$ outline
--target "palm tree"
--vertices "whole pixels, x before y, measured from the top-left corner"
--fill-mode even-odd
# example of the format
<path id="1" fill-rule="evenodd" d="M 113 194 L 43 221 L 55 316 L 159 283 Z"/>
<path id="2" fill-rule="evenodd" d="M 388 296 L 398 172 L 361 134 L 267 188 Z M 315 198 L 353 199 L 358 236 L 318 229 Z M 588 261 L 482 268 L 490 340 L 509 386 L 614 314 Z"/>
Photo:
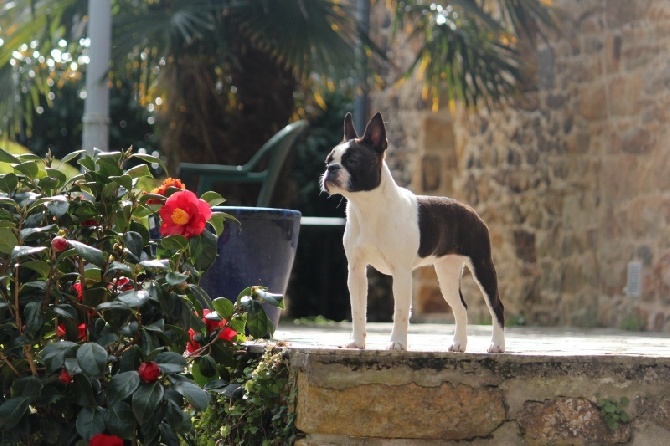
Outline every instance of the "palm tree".
<path id="1" fill-rule="evenodd" d="M 173 167 L 177 161 L 235 163 L 247 160 L 251 152 L 293 117 L 306 114 L 305 109 L 320 102 L 319 92 L 326 88 L 353 88 L 357 73 L 356 52 L 362 45 L 370 55 L 370 64 L 386 64 L 384 56 L 371 42 L 368 35 L 359 27 L 351 0 L 154 0 L 150 1 L 114 0 L 112 75 L 133 79 L 138 100 L 146 105 L 151 98 L 162 97 L 158 118 L 163 150 Z M 396 27 L 413 27 L 412 37 L 420 37 L 422 44 L 414 63 L 405 74 L 418 73 L 424 85 L 425 98 L 437 106 L 441 93 L 471 107 L 501 99 L 518 87 L 524 76 L 517 47 L 519 40 L 532 34 L 534 23 L 552 24 L 550 13 L 542 0 L 458 0 L 432 3 L 418 0 L 396 0 L 385 2 L 394 14 Z M 8 119 L 3 130 L 29 129 L 28 112 L 63 79 L 73 76 L 72 64 L 66 64 L 60 72 L 31 57 L 31 52 L 46 56 L 65 42 L 73 58 L 86 49 L 78 44 L 86 11 L 85 0 L 18 0 L 0 3 L 0 37 L 4 43 L 0 48 L 0 113 Z M 28 61 L 44 69 L 27 69 Z"/>

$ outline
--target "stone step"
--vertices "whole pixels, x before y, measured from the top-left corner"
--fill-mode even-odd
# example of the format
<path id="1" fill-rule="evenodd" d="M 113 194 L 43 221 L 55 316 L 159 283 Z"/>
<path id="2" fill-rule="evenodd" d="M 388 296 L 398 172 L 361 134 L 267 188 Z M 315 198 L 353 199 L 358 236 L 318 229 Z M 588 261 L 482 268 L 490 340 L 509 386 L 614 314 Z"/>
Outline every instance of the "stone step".
<path id="1" fill-rule="evenodd" d="M 330 445 L 357 445 L 424 446 L 461 444 L 474 445 L 593 445 L 624 444 L 649 446 L 670 444 L 670 341 L 667 337 L 606 331 L 569 332 L 565 330 L 508 330 L 508 346 L 513 346 L 514 353 L 494 355 L 482 353 L 450 353 L 445 351 L 450 328 L 443 325 L 413 326 L 408 341 L 416 350 L 407 352 L 390 352 L 380 349 L 360 350 L 335 348 L 336 343 L 346 341 L 347 326 L 315 327 L 281 327 L 275 337 L 289 342 L 288 352 L 297 390 L 296 424 L 302 435 L 295 444 L 301 446 Z M 368 346 L 384 346 L 388 325 L 373 325 L 368 332 Z M 470 328 L 473 351 L 480 346 L 485 350 L 488 327 Z"/>

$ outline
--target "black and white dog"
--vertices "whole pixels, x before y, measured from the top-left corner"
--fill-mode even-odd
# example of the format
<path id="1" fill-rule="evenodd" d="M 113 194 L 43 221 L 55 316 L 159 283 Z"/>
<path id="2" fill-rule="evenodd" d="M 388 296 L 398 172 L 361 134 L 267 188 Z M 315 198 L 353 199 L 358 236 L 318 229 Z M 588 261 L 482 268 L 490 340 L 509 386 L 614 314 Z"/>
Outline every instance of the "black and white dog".
<path id="1" fill-rule="evenodd" d="M 505 351 L 504 324 L 504 307 L 499 297 L 496 273 L 493 262 L 488 228 L 472 208 L 447 197 L 418 196 L 396 184 L 385 161 L 385 151 L 387 147 L 386 131 L 380 112 L 367 123 L 363 137 L 359 138 L 353 124 L 351 114 L 347 113 L 344 119 L 344 140 L 331 151 L 326 160 L 326 170 L 321 180 L 322 189 L 329 194 L 340 194 L 347 199 L 344 246 L 348 264 L 348 277 L 353 325 L 352 340 L 344 346 L 350 348 L 365 348 L 367 291 L 366 266 L 370 265 L 383 273 L 393 276 L 392 289 L 395 301 L 393 328 L 387 350 L 407 350 L 407 336 L 412 294 L 412 270 L 420 266 L 434 265 L 443 296 L 453 310 L 455 319 L 455 333 L 449 351 L 464 352 L 467 344 L 467 313 L 460 287 L 464 264 L 468 266 L 483 294 L 493 319 L 493 332 L 488 352 L 499 353 Z"/>

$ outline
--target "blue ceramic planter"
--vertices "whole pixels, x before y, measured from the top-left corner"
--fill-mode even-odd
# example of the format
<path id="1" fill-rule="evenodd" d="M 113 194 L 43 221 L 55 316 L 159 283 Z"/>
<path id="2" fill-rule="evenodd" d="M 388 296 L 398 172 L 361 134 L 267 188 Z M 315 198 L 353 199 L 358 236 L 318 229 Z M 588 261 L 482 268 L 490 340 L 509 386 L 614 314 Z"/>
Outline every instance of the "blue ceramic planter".
<path id="1" fill-rule="evenodd" d="M 222 297 L 235 301 L 239 293 L 248 286 L 261 285 L 267 287 L 270 292 L 285 295 L 297 247 L 301 216 L 300 211 L 268 208 L 215 206 L 212 211 L 226 212 L 239 220 L 240 224 L 230 220 L 226 221 L 223 233 L 218 240 L 218 255 L 216 261 L 203 275 L 200 282 L 201 287 L 213 298 Z M 276 329 L 281 310 L 266 304 L 265 310 Z"/>

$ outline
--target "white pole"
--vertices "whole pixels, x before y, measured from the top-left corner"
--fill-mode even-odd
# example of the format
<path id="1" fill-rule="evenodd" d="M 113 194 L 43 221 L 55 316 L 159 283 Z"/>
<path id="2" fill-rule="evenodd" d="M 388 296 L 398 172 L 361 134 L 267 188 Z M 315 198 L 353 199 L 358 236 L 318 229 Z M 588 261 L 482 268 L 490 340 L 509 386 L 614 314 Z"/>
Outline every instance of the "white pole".
<path id="1" fill-rule="evenodd" d="M 88 0 L 88 37 L 90 38 L 89 61 L 86 73 L 86 95 L 84 113 L 82 120 L 83 128 L 82 147 L 92 153 L 94 148 L 104 151 L 108 151 L 109 124 L 109 105 L 108 76 L 111 42 L 111 0 Z"/>

